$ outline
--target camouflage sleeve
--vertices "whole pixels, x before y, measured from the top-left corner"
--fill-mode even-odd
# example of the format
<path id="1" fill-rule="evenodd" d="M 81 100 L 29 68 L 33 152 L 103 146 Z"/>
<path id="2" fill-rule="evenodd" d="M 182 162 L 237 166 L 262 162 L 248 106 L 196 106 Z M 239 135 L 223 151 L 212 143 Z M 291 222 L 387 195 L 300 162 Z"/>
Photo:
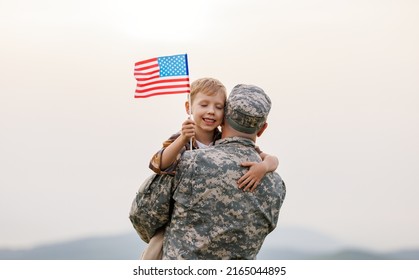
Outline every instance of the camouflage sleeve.
<path id="1" fill-rule="evenodd" d="M 270 207 L 272 212 L 271 217 L 271 223 L 270 225 L 269 232 L 273 231 L 276 228 L 279 216 L 279 213 L 286 196 L 286 187 L 285 183 L 277 172 L 272 172 L 274 180 L 272 183 L 272 185 L 274 188 L 275 199 L 273 196 L 268 196 L 268 200 L 272 199 L 272 205 L 274 205 L 274 207 Z"/>
<path id="2" fill-rule="evenodd" d="M 168 222 L 170 220 L 173 202 L 172 197 L 174 191 L 173 176 L 165 174 L 161 175 L 153 174 L 141 185 L 132 204 L 129 214 L 129 218 L 134 228 L 143 241 L 148 243 L 152 237 L 153 237 L 157 230 L 165 226 Z"/>
<path id="3" fill-rule="evenodd" d="M 196 155 L 197 155 L 196 150 L 190 151 L 188 150 L 184 152 L 177 168 L 177 171 L 174 178 L 174 188 L 175 190 L 173 196 L 174 200 L 176 200 L 176 203 L 179 203 L 185 206 L 190 205 L 191 202 L 190 197 L 192 190 L 191 188 L 195 181 L 194 170 L 195 172 L 195 164 L 194 166 Z"/>
<path id="4" fill-rule="evenodd" d="M 153 155 L 150 161 L 149 166 L 150 169 L 157 174 L 167 174 L 174 175 L 176 167 L 183 151 L 183 149 L 178 155 L 176 161 L 171 164 L 170 166 L 163 170 L 160 169 L 161 159 L 163 151 L 171 144 L 180 136 L 180 133 L 175 133 L 177 134 L 174 134 L 167 140 L 163 143 L 163 147 L 156 153 Z"/>

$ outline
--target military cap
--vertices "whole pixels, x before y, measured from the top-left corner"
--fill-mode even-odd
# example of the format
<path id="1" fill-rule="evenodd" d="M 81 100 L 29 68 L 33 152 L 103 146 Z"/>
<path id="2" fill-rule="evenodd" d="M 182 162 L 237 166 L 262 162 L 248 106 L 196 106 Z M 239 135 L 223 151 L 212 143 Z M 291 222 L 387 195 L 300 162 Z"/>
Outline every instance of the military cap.
<path id="1" fill-rule="evenodd" d="M 248 134 L 252 134 L 258 131 L 263 126 L 267 119 L 271 106 L 271 100 L 263 90 L 257 86 L 251 85 L 239 84 L 234 87 L 228 98 L 226 103 L 225 118 L 229 125 L 238 131 Z"/>

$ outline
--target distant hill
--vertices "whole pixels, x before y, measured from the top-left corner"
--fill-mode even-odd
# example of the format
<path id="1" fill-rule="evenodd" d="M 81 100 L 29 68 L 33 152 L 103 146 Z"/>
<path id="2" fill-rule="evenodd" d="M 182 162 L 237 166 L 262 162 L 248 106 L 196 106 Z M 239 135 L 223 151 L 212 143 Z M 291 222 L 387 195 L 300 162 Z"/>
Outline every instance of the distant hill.
<path id="1" fill-rule="evenodd" d="M 286 260 L 367 260 L 373 259 L 378 260 L 392 259 L 406 260 L 410 259 L 419 260 L 419 250 L 404 250 L 386 253 L 379 253 L 355 248 L 345 243 L 316 232 L 304 229 L 294 228 L 279 228 L 267 237 L 257 259 Z M 146 244 L 139 238 L 134 231 L 117 235 L 85 238 L 71 241 L 38 246 L 30 249 L 20 250 L 0 249 L 0 259 L 5 260 L 89 260 L 133 260 L 138 259 Z"/>
<path id="2" fill-rule="evenodd" d="M 92 259 L 99 260 L 122 260 L 137 259 L 145 246 L 145 243 L 141 241 L 136 232 L 110 236 L 84 238 L 66 242 L 38 246 L 31 249 L 19 250 L 0 250 L 0 259 L 54 260 L 88 260 Z"/>

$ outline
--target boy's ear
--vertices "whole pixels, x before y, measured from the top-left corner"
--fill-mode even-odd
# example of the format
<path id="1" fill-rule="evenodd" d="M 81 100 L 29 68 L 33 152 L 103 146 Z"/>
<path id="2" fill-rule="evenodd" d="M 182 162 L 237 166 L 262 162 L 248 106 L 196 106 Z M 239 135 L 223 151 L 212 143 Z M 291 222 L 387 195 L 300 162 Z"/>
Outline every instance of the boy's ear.
<path id="1" fill-rule="evenodd" d="M 263 133 L 267 127 L 268 125 L 269 124 L 265 122 L 264 124 L 257 133 L 257 137 L 260 137 Z"/>
<path id="2" fill-rule="evenodd" d="M 185 109 L 187 114 L 189 115 L 189 101 L 185 101 Z"/>

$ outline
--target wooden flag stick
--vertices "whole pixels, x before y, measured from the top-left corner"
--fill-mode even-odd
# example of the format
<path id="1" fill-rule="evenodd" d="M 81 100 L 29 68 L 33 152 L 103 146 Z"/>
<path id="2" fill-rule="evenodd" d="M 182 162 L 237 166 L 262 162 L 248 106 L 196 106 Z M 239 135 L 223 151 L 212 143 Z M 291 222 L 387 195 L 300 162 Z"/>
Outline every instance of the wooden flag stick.
<path id="1" fill-rule="evenodd" d="M 192 111 L 191 106 L 192 108 L 191 99 L 191 95 L 189 91 L 188 95 L 189 111 L 189 119 L 192 119 L 193 117 L 192 115 Z M 190 141 L 190 150 L 194 149 L 193 148 L 193 140 L 191 136 Z"/>
<path id="2" fill-rule="evenodd" d="M 193 119 L 192 113 L 192 109 L 191 98 L 190 89 L 188 94 L 189 110 L 189 119 Z M 186 53 L 185 52 L 186 69 L 186 71 L 189 78 L 189 71 L 188 58 Z M 191 136 L 190 141 L 190 150 L 194 149 L 193 148 L 193 141 Z"/>

